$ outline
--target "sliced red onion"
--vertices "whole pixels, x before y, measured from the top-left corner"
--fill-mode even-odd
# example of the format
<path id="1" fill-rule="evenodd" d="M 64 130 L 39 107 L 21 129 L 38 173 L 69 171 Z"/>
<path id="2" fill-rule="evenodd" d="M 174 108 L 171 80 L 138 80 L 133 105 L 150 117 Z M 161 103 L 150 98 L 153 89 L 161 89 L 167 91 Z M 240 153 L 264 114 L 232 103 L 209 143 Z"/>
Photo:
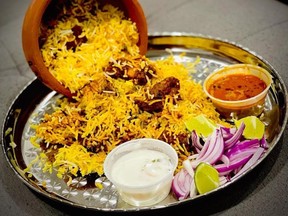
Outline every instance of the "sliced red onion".
<path id="1" fill-rule="evenodd" d="M 231 176 L 233 176 L 241 170 L 243 166 L 239 167 L 239 168 L 233 170 L 233 172 L 231 174 Z M 232 174 L 233 173 L 233 174 Z"/>
<path id="2" fill-rule="evenodd" d="M 268 149 L 269 147 L 269 145 L 266 139 L 265 140 L 265 136 L 263 136 L 260 140 L 260 146 L 264 148 L 264 149 Z"/>
<path id="3" fill-rule="evenodd" d="M 222 155 L 224 151 L 224 142 L 223 137 L 221 131 L 222 130 L 216 129 L 215 132 L 215 138 L 211 139 L 209 144 L 214 146 L 212 151 L 210 155 L 206 154 L 206 157 L 203 157 L 201 160 L 205 162 L 207 162 L 213 165 L 213 164 L 217 162 Z"/>
<path id="4" fill-rule="evenodd" d="M 230 139 L 226 140 L 225 141 L 225 149 L 229 149 L 230 148 L 235 144 L 238 142 L 242 135 L 245 128 L 245 124 L 242 122 L 241 124 L 234 135 Z"/>
<path id="5" fill-rule="evenodd" d="M 222 132 L 224 141 L 225 140 L 227 140 L 233 137 L 234 133 L 235 134 L 237 130 L 237 128 L 229 128 L 221 126 L 220 129 Z"/>
<path id="6" fill-rule="evenodd" d="M 171 189 L 173 193 L 178 200 L 182 200 L 188 197 L 189 195 L 191 186 L 192 178 L 189 174 L 185 169 L 181 169 L 174 177 L 172 181 L 172 184 Z"/>
<path id="7" fill-rule="evenodd" d="M 200 139 L 202 138 L 194 131 L 192 131 L 191 136 L 192 144 L 197 153 L 189 156 L 187 160 L 183 161 L 183 168 L 175 176 L 172 182 L 172 190 L 178 200 L 186 199 L 188 196 L 193 197 L 197 195 L 196 187 L 194 181 L 194 170 L 200 162 L 208 162 L 218 171 L 220 178 L 220 186 L 231 180 L 231 176 L 234 178 L 245 172 L 259 160 L 265 150 L 269 147 L 264 135 L 262 139 L 243 140 L 243 132 L 245 128 L 245 124 L 242 122 L 238 129 L 236 128 L 227 128 L 220 126 L 209 136 L 206 139 L 202 146 Z"/>
<path id="8" fill-rule="evenodd" d="M 235 176 L 232 177 L 235 178 L 246 171 L 255 164 L 262 155 L 265 150 L 265 149 L 261 147 L 256 150 L 256 151 L 246 164 L 237 172 Z"/>
<path id="9" fill-rule="evenodd" d="M 200 141 L 200 138 L 197 134 L 195 130 L 194 129 L 191 133 L 191 138 L 192 144 L 195 148 L 198 153 L 203 147 Z"/>
<path id="10" fill-rule="evenodd" d="M 202 162 L 207 162 L 211 164 L 213 164 L 217 162 L 220 158 L 223 153 L 224 149 L 224 142 L 222 134 L 220 129 L 216 129 L 209 137 L 204 144 L 204 146 L 202 150 L 199 154 L 199 155 L 195 160 L 191 162 L 193 168 L 196 168 L 199 163 Z"/>
<path id="11" fill-rule="evenodd" d="M 191 162 L 192 167 L 195 169 L 200 162 L 203 162 L 206 157 L 211 154 L 214 148 L 214 145 L 210 145 L 213 143 L 215 144 L 216 143 L 211 140 L 216 138 L 215 136 L 215 132 L 213 132 L 212 135 L 209 136 L 206 140 L 201 151 L 199 152 L 198 156 L 195 160 Z"/>
<path id="12" fill-rule="evenodd" d="M 244 165 L 252 156 L 252 154 L 249 155 L 245 157 L 241 158 L 240 159 L 231 161 L 229 166 L 227 166 L 224 164 L 220 164 L 214 165 L 214 168 L 219 172 L 219 176 L 223 176 L 226 175 L 235 169 L 236 169 Z"/>
<path id="13" fill-rule="evenodd" d="M 194 180 L 194 170 L 192 166 L 190 161 L 189 160 L 185 160 L 184 162 L 183 160 L 183 165 L 184 169 L 188 172 L 192 179 L 190 187 L 190 193 L 189 191 L 190 197 L 193 197 L 197 195 L 197 191 L 196 186 Z"/>
<path id="14" fill-rule="evenodd" d="M 252 155 L 256 152 L 258 148 L 250 148 L 240 151 L 238 151 L 233 154 L 229 155 L 229 157 L 228 157 L 230 161 L 234 160 L 238 160 L 240 158 L 246 157 L 248 155 Z"/>
<path id="15" fill-rule="evenodd" d="M 228 157 L 232 157 L 230 156 L 238 153 L 238 152 L 242 152 L 246 150 L 247 149 L 253 148 L 257 147 L 256 148 L 260 147 L 260 143 L 258 139 L 255 139 L 251 140 L 245 140 L 241 142 L 236 143 L 236 144 L 226 151 L 225 150 L 225 155 Z"/>
<path id="16" fill-rule="evenodd" d="M 203 146 L 203 147 L 199 153 L 199 157 L 197 158 L 202 158 L 206 153 L 208 151 L 209 145 L 211 138 L 211 136 L 207 137 L 207 138 Z"/>
<path id="17" fill-rule="evenodd" d="M 220 185 L 219 183 L 220 186 L 223 185 L 229 181 L 229 179 L 225 176 L 221 176 L 219 177 Z"/>
<path id="18" fill-rule="evenodd" d="M 196 159 L 196 160 L 191 161 L 191 166 L 192 164 L 193 169 L 195 169 L 201 161 Z"/>
<path id="19" fill-rule="evenodd" d="M 204 146 L 207 145 L 208 145 L 207 152 L 206 150 L 204 154 L 200 154 L 202 153 L 201 151 L 199 154 L 198 160 L 201 160 L 202 161 L 212 153 L 215 147 L 216 142 L 217 138 L 217 128 L 210 136 L 205 143 Z"/>
<path id="20" fill-rule="evenodd" d="M 218 170 L 219 176 L 220 177 L 226 177 L 230 176 L 231 170 L 229 170 L 220 172 Z"/>
<path id="21" fill-rule="evenodd" d="M 224 163 L 224 164 L 228 166 L 229 164 L 230 166 L 230 159 L 224 154 L 223 153 L 219 159 L 220 161 Z"/>
<path id="22" fill-rule="evenodd" d="M 191 183 L 190 192 L 190 197 L 193 197 L 197 195 L 197 191 L 196 186 L 194 180 L 194 178 L 193 178 Z"/>
<path id="23" fill-rule="evenodd" d="M 183 160 L 183 165 L 184 169 L 188 172 L 191 177 L 194 178 L 194 170 L 192 166 L 190 161 L 189 160 L 185 160 L 184 162 Z"/>

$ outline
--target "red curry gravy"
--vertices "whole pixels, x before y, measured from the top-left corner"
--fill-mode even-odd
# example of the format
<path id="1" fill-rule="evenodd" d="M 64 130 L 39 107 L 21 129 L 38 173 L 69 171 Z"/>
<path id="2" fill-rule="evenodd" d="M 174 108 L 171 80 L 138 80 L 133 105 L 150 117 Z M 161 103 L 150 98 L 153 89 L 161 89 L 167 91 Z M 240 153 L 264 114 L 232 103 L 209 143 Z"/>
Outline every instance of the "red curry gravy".
<path id="1" fill-rule="evenodd" d="M 216 80 L 210 86 L 208 90 L 209 93 L 216 98 L 224 100 L 233 101 L 248 99 L 257 95 L 261 93 L 267 86 L 265 82 L 256 76 L 248 74 L 233 74 L 222 77 Z"/>

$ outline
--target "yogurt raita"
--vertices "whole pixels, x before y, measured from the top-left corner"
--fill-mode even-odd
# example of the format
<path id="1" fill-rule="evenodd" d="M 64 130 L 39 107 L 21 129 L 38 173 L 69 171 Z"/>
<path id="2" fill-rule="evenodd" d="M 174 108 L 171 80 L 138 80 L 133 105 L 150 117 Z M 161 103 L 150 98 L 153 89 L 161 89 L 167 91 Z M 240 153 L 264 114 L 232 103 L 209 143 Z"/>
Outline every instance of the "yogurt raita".
<path id="1" fill-rule="evenodd" d="M 173 176 L 178 163 L 178 155 L 174 148 L 166 142 L 160 140 L 149 138 L 141 138 L 128 141 L 114 148 L 107 156 L 104 163 L 104 171 L 106 176 L 113 184 L 117 190 L 120 198 L 124 201 L 131 205 L 138 206 L 149 206 L 160 202 L 166 198 L 170 192 Z"/>
<path id="2" fill-rule="evenodd" d="M 169 173 L 173 172 L 173 167 L 170 158 L 165 154 L 161 152 L 153 150 L 147 149 L 140 149 L 128 153 L 118 159 L 115 163 L 111 171 L 111 175 L 114 180 L 120 184 L 129 186 L 133 187 L 134 186 L 145 186 L 153 184 L 161 180 L 165 176 Z"/>

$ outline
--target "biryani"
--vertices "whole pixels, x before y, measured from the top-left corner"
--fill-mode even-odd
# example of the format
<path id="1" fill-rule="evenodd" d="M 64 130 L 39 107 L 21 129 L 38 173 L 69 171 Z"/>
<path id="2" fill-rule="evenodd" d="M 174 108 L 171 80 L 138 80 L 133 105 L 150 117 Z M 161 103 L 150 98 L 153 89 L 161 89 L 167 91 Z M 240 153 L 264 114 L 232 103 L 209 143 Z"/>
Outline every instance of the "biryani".
<path id="1" fill-rule="evenodd" d="M 30 140 L 36 146 L 41 148 L 40 159 L 43 165 L 43 172 L 56 170 L 58 178 L 85 176 L 96 173 L 100 176 L 103 175 L 103 164 L 106 156 L 114 147 L 128 140 L 147 137 L 163 140 L 175 148 L 179 157 L 179 166 L 191 153 L 190 133 L 186 128 L 184 122 L 190 118 L 202 114 L 216 123 L 227 125 L 220 118 L 213 105 L 204 93 L 201 84 L 194 81 L 191 72 L 197 62 L 193 62 L 188 66 L 176 62 L 172 56 L 158 60 L 152 60 L 145 56 L 140 55 L 137 45 L 138 35 L 136 24 L 127 19 L 119 9 L 110 5 L 99 6 L 95 1 L 74 1 L 62 7 L 62 18 L 46 33 L 41 49 L 46 65 L 56 78 L 76 95 L 72 98 L 60 98 L 54 111 L 50 114 L 45 114 L 40 123 L 32 126 L 37 133 Z"/>
<path id="2" fill-rule="evenodd" d="M 64 0 L 60 1 L 54 0 L 44 15 L 39 42 L 45 65 L 54 76 L 60 82 L 73 93 L 84 86 L 92 80 L 97 79 L 97 74 L 102 72 L 103 69 L 108 63 L 111 58 L 117 59 L 129 55 L 135 56 L 139 54 L 139 49 L 137 45 L 139 38 L 137 27 L 130 19 L 126 19 L 123 11 L 109 4 L 101 5 L 101 0 L 97 1 L 93 0 Z"/>

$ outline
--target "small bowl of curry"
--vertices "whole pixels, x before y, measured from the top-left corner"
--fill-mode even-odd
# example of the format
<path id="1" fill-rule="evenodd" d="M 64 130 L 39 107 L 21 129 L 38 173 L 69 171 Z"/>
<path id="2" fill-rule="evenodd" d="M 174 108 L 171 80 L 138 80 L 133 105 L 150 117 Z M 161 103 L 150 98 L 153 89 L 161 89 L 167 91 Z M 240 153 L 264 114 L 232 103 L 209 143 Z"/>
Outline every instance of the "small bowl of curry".
<path id="1" fill-rule="evenodd" d="M 212 73 L 204 80 L 203 87 L 204 91 L 210 99 L 220 114 L 227 119 L 232 118 L 236 119 L 251 115 L 258 116 L 264 111 L 265 100 L 272 82 L 272 75 L 266 70 L 259 66 L 248 64 L 234 64 L 223 67 Z"/>

